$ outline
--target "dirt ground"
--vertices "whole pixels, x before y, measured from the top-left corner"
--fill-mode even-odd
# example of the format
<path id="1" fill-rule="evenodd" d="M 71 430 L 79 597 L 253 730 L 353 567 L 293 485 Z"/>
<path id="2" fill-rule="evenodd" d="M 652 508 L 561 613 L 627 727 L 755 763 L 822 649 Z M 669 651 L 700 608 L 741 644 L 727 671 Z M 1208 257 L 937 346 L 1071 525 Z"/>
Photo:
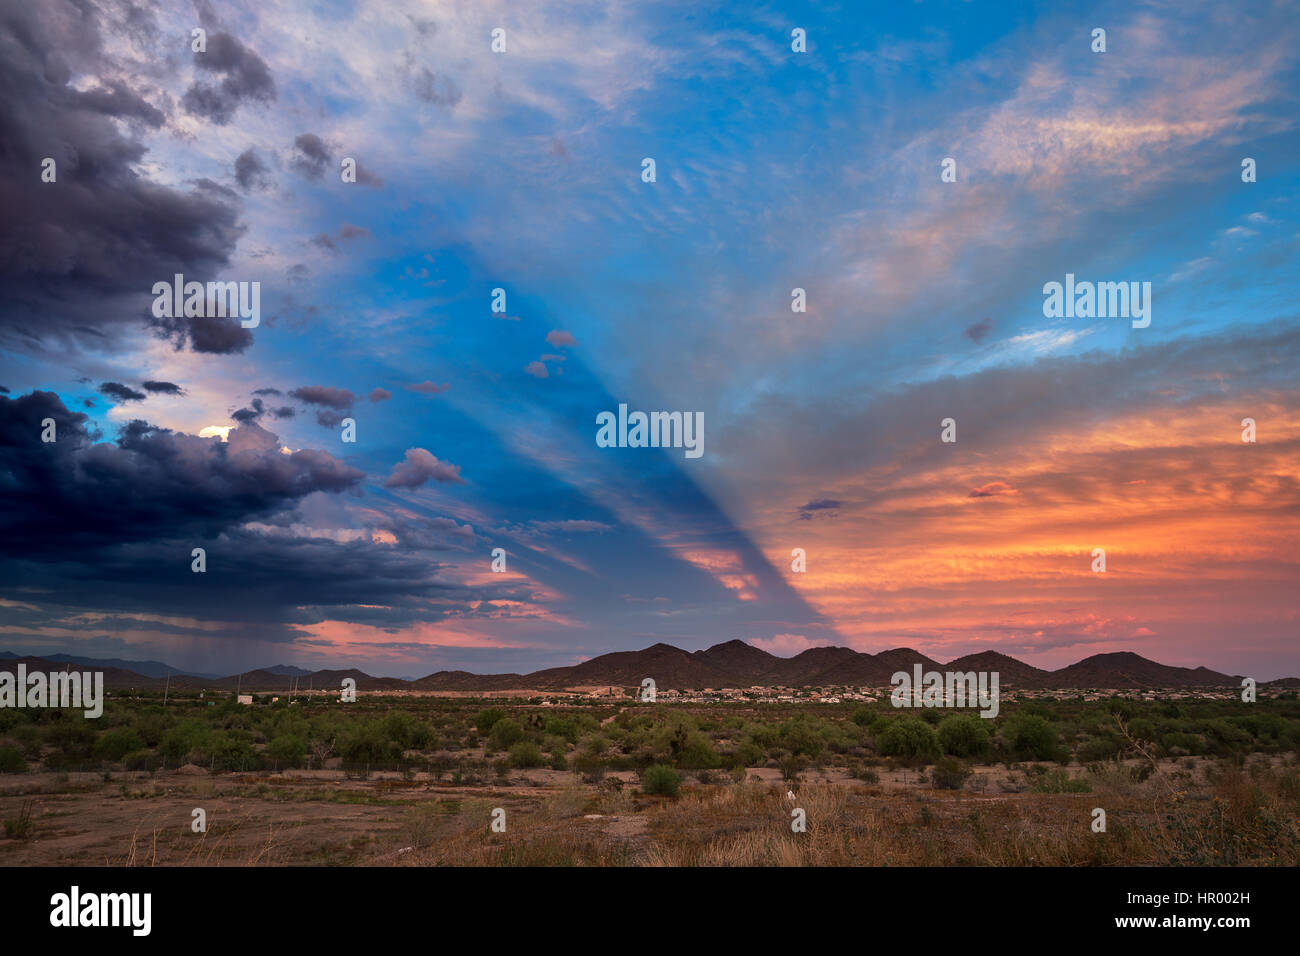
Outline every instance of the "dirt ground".
<path id="1" fill-rule="evenodd" d="M 466 840 L 489 833 L 494 809 L 504 809 L 508 827 L 550 828 L 602 842 L 621 860 L 646 849 L 653 823 L 666 799 L 639 794 L 635 772 L 610 773 L 600 785 L 581 784 L 573 774 L 543 769 L 512 772 L 508 785 L 452 786 L 419 774 L 376 773 L 363 780 L 335 770 L 299 770 L 282 773 L 216 773 L 190 766 L 176 771 L 149 773 L 40 773 L 0 777 L 0 819 L 10 821 L 29 813 L 32 828 L 24 838 L 0 838 L 0 865 L 181 865 L 404 864 L 420 858 L 420 850 L 442 840 Z M 868 784 L 836 769 L 807 772 L 799 784 L 787 784 L 775 768 L 750 769 L 749 783 L 782 799 L 806 787 L 840 789 L 870 796 L 869 804 L 883 809 L 914 791 L 914 799 L 934 799 L 941 793 L 920 780 L 918 770 L 880 770 L 878 780 Z M 942 795 L 968 806 L 1043 797 L 1025 791 L 1024 764 L 1014 772 L 1002 767 L 980 767 L 961 793 Z M 727 780 L 705 788 L 688 779 L 683 794 L 727 787 Z M 207 832 L 194 832 L 194 809 L 204 810 Z M 1077 764 L 1067 769 L 1071 777 L 1087 775 Z M 1185 779 L 1194 780 L 1197 774 L 1183 765 Z"/>

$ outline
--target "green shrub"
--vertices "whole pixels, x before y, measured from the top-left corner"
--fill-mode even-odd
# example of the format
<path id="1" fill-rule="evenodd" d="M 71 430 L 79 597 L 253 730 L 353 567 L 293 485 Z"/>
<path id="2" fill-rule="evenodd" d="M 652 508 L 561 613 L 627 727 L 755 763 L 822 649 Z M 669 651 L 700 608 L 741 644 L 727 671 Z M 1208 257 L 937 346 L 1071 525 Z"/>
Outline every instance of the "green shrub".
<path id="1" fill-rule="evenodd" d="M 939 725 L 937 731 L 939 742 L 945 753 L 960 757 L 973 757 L 987 754 L 991 744 L 991 737 L 985 719 L 965 714 L 954 714 L 943 719 Z"/>
<path id="2" fill-rule="evenodd" d="M 22 753 L 16 747 L 0 747 L 0 773 L 24 773 L 27 769 L 27 762 Z"/>
<path id="3" fill-rule="evenodd" d="M 531 741 L 523 740 L 511 745 L 508 752 L 508 758 L 510 766 L 518 769 L 540 767 L 544 763 L 541 751 L 537 744 Z"/>
<path id="4" fill-rule="evenodd" d="M 475 725 L 477 730 L 480 735 L 485 736 L 489 734 L 496 723 L 505 718 L 506 714 L 500 708 L 489 708 L 480 712 L 475 719 Z"/>
<path id="5" fill-rule="evenodd" d="M 204 749 L 211 732 L 199 719 L 184 719 L 163 734 L 160 751 L 173 764 L 179 763 L 186 759 L 192 751 Z"/>
<path id="6" fill-rule="evenodd" d="M 674 768 L 665 764 L 656 764 L 646 768 L 642 776 L 642 789 L 647 794 L 677 797 L 682 779 Z"/>
<path id="7" fill-rule="evenodd" d="M 268 745 L 266 749 L 266 756 L 277 764 L 294 767 L 302 765 L 305 761 L 307 750 L 307 745 L 301 737 L 291 734 L 283 734 L 274 738 Z"/>
<path id="8" fill-rule="evenodd" d="M 121 761 L 126 754 L 144 748 L 144 743 L 141 737 L 135 730 L 128 727 L 118 727 L 103 733 L 96 742 L 94 748 L 94 754 L 96 758 L 113 762 Z"/>
<path id="9" fill-rule="evenodd" d="M 510 718 L 503 718 L 494 722 L 489 735 L 491 744 L 495 749 L 508 750 L 511 746 L 524 738 L 524 732 L 522 726 L 516 721 Z"/>
<path id="10" fill-rule="evenodd" d="M 1066 770 L 1059 768 L 1036 768 L 1045 771 L 1031 776 L 1030 788 L 1032 792 L 1049 793 L 1084 793 L 1092 791 L 1092 786 L 1089 780 L 1085 778 L 1071 778 Z"/>
<path id="11" fill-rule="evenodd" d="M 160 764 L 162 758 L 146 750 L 138 750 L 123 756 L 122 763 L 127 771 L 154 771 Z"/>
<path id="12" fill-rule="evenodd" d="M 34 830 L 34 824 L 31 818 L 34 801 L 28 800 L 22 806 L 18 817 L 4 819 L 4 826 L 6 837 L 19 840 L 28 838 Z"/>
<path id="13" fill-rule="evenodd" d="M 1009 722 L 1008 729 L 1009 738 L 1013 750 L 1032 759 L 1049 760 L 1056 758 L 1059 747 L 1057 730 L 1050 722 L 1041 717 L 1023 713 L 1018 715 Z"/>
<path id="14" fill-rule="evenodd" d="M 569 743 L 576 743 L 579 737 L 579 731 L 577 723 L 570 719 L 550 715 L 546 718 L 543 729 L 546 734 L 562 738 Z"/>
<path id="15" fill-rule="evenodd" d="M 929 724 L 913 716 L 908 716 L 892 720 L 879 736 L 880 753 L 905 759 L 938 758 L 941 752 L 937 733 Z"/>
<path id="16" fill-rule="evenodd" d="M 746 740 L 737 747 L 732 759 L 734 763 L 747 767 L 762 766 L 766 760 L 766 751 L 752 740 Z"/>
<path id="17" fill-rule="evenodd" d="M 676 753 L 677 766 L 687 769 L 707 769 L 721 767 L 721 760 L 708 736 L 699 730 L 694 730 L 687 733 L 685 742 L 681 744 Z"/>
<path id="18" fill-rule="evenodd" d="M 814 725 L 805 716 L 801 716 L 785 723 L 780 730 L 780 743 L 793 754 L 806 756 L 815 759 L 821 755 L 825 748 L 825 741 Z"/>
<path id="19" fill-rule="evenodd" d="M 1111 759 L 1120 755 L 1122 749 L 1119 741 L 1113 738 L 1104 736 L 1100 737 L 1091 737 L 1080 745 L 1077 749 L 1077 758 L 1082 764 Z"/>

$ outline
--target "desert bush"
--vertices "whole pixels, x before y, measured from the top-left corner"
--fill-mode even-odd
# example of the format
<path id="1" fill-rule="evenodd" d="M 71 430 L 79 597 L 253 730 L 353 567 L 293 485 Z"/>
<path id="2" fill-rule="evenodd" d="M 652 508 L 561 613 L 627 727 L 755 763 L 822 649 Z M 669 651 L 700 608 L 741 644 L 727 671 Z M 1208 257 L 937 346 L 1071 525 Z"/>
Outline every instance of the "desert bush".
<path id="1" fill-rule="evenodd" d="M 878 737 L 881 754 L 908 759 L 937 758 L 941 752 L 937 733 L 929 724 L 915 717 L 907 716 L 890 721 Z"/>
<path id="2" fill-rule="evenodd" d="M 795 754 L 783 754 L 778 761 L 778 767 L 782 773 L 782 780 L 793 783 L 798 782 L 800 773 L 806 768 L 808 761 L 802 756 Z"/>
<path id="3" fill-rule="evenodd" d="M 487 736 L 491 731 L 497 722 L 505 718 L 506 714 L 500 708 L 489 708 L 480 712 L 476 717 L 474 722 L 477 730 L 480 735 Z"/>
<path id="4" fill-rule="evenodd" d="M 27 769 L 27 762 L 21 751 L 14 747 L 6 746 L 0 748 L 0 773 L 24 773 Z"/>
<path id="5" fill-rule="evenodd" d="M 985 719 L 965 714 L 954 714 L 943 719 L 938 726 L 937 732 L 940 745 L 945 753 L 959 757 L 972 757 L 987 754 L 991 744 L 991 737 Z"/>
<path id="6" fill-rule="evenodd" d="M 1087 738 L 1077 749 L 1077 759 L 1082 763 L 1088 763 L 1115 758 L 1121 754 L 1122 750 L 1120 742 L 1113 737 L 1105 736 Z"/>
<path id="7" fill-rule="evenodd" d="M 491 744 L 495 749 L 508 750 L 511 746 L 524 738 L 524 732 L 522 726 L 516 721 L 510 718 L 502 718 L 493 724 L 489 736 Z"/>
<path id="8" fill-rule="evenodd" d="M 28 838 L 34 830 L 34 824 L 31 818 L 33 806 L 33 802 L 29 800 L 23 804 L 18 817 L 4 819 L 4 826 L 6 837 L 19 840 Z"/>
<path id="9" fill-rule="evenodd" d="M 682 778 L 674 768 L 666 764 L 655 764 L 645 769 L 641 777 L 642 790 L 648 794 L 674 797 L 678 796 Z"/>
<path id="10" fill-rule="evenodd" d="M 296 767 L 301 766 L 305 761 L 307 753 L 307 745 L 301 737 L 291 734 L 283 734 L 274 738 L 268 745 L 265 752 L 266 756 L 280 765 Z"/>
<path id="11" fill-rule="evenodd" d="M 544 761 L 540 748 L 532 741 L 522 740 L 510 746 L 508 753 L 509 766 L 520 769 L 539 767 L 543 765 Z"/>
<path id="12" fill-rule="evenodd" d="M 62 763 L 70 763 L 79 759 L 89 757 L 96 740 L 96 730 L 79 714 L 74 718 L 70 719 L 61 712 L 57 711 L 51 713 L 51 721 L 44 730 L 45 741 L 54 748 L 62 758 Z"/>
<path id="13" fill-rule="evenodd" d="M 101 735 L 94 745 L 93 751 L 96 758 L 114 762 L 120 761 L 126 754 L 144 748 L 144 743 L 141 737 L 134 729 L 127 727 L 119 727 L 108 731 Z"/>
<path id="14" fill-rule="evenodd" d="M 1042 772 L 1030 774 L 1030 791 L 1044 793 L 1084 793 L 1092 791 L 1092 786 L 1089 780 L 1085 778 L 1071 778 L 1066 770 L 1059 768 L 1049 769 L 1040 767 L 1034 769 Z"/>
<path id="15" fill-rule="evenodd" d="M 766 761 L 766 751 L 751 739 L 744 741 L 737 746 L 732 758 L 735 763 L 748 767 L 755 766 L 760 766 Z"/>
<path id="16" fill-rule="evenodd" d="M 805 756 L 815 759 L 821 755 L 826 747 L 826 742 L 815 723 L 804 715 L 800 716 L 783 724 L 780 729 L 779 738 L 781 745 L 793 754 Z"/>
<path id="17" fill-rule="evenodd" d="M 932 775 L 932 785 L 937 789 L 960 790 L 973 772 L 967 765 L 951 756 L 944 756 L 938 760 L 934 767 Z"/>
<path id="18" fill-rule="evenodd" d="M 1161 744 L 1165 751 L 1171 755 L 1180 756 L 1204 753 L 1205 749 L 1204 740 L 1199 735 L 1180 731 L 1165 733 L 1161 739 Z"/>
<path id="19" fill-rule="evenodd" d="M 1058 733 L 1054 725 L 1044 718 L 1031 714 L 1020 713 L 1008 723 L 1007 732 L 1012 749 L 1030 759 L 1047 760 L 1055 759 L 1059 752 Z"/>
<path id="20" fill-rule="evenodd" d="M 577 723 L 572 719 L 558 717 L 554 715 L 548 715 L 544 724 L 544 730 L 547 735 L 562 738 L 569 743 L 576 743 L 579 737 L 579 729 Z"/>

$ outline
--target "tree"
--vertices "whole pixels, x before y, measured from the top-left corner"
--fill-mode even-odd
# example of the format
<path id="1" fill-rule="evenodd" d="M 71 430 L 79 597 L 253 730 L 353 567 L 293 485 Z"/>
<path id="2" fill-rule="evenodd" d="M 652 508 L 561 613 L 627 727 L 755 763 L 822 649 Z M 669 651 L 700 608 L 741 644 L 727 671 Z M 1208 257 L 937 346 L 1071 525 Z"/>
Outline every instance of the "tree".
<path id="1" fill-rule="evenodd" d="M 937 758 L 941 752 L 937 733 L 929 724 L 913 716 L 906 716 L 890 722 L 879 737 L 879 745 L 882 754 L 910 759 L 925 758 Z"/>
<path id="2" fill-rule="evenodd" d="M 956 714 L 946 717 L 939 725 L 937 731 L 940 745 L 946 753 L 960 757 L 972 757 L 986 754 L 990 750 L 991 738 L 984 719 L 967 714 Z"/>

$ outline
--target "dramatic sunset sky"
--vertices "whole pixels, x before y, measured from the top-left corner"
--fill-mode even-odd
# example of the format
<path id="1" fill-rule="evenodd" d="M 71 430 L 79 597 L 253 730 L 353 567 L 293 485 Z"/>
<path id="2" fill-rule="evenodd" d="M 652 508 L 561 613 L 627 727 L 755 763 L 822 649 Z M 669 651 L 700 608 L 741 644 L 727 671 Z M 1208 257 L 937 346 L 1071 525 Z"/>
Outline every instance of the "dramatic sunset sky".
<path id="1" fill-rule="evenodd" d="M 40 0 L 0 7 L 0 650 L 156 660 L 211 674 L 281 663 L 411 677 L 442 669 L 528 671 L 663 641 L 694 650 L 736 637 L 785 656 L 817 644 L 916 648 L 940 660 L 991 648 L 1052 669 L 1107 650 L 1268 679 L 1300 675 L 1300 68 L 1300 19 L 1291 3 L 933 3 L 813 5 L 366 0 L 176 3 Z M 262 321 L 153 318 L 151 287 L 178 272 L 188 280 L 260 281 Z M 1152 283 L 1150 327 L 1119 318 L 1044 318 L 1043 285 L 1066 277 Z M 619 407 L 704 413 L 704 451 L 596 447 L 596 415 Z M 359 182 L 340 182 L 342 158 L 358 160 Z M 191 29 L 207 29 L 207 53 L 191 52 Z M 957 160 L 957 183 L 940 182 L 943 158 Z M 791 572 L 791 549 L 806 549 L 807 573 Z M 42 419 L 57 420 L 57 442 L 40 442 Z M 945 417 L 957 420 L 957 443 L 939 441 Z M 793 28 L 807 30 L 807 53 L 791 52 Z M 194 547 L 206 549 L 207 573 L 190 571 Z M 791 312 L 793 288 L 806 289 L 807 313 Z M 1107 52 L 1091 52 L 1093 28 L 1107 30 Z M 41 182 L 43 158 L 57 160 L 57 182 Z M 508 572 L 491 571 L 492 549 L 507 551 Z M 507 290 L 506 313 L 491 311 L 493 288 Z M 1106 549 L 1107 573 L 1092 572 L 1093 548 Z M 1241 181 L 1244 157 L 1255 159 L 1258 182 Z M 340 440 L 345 417 L 356 420 L 356 444 Z M 656 160 L 657 182 L 641 181 L 644 157 Z M 1242 442 L 1244 417 L 1257 421 L 1257 442 Z"/>

